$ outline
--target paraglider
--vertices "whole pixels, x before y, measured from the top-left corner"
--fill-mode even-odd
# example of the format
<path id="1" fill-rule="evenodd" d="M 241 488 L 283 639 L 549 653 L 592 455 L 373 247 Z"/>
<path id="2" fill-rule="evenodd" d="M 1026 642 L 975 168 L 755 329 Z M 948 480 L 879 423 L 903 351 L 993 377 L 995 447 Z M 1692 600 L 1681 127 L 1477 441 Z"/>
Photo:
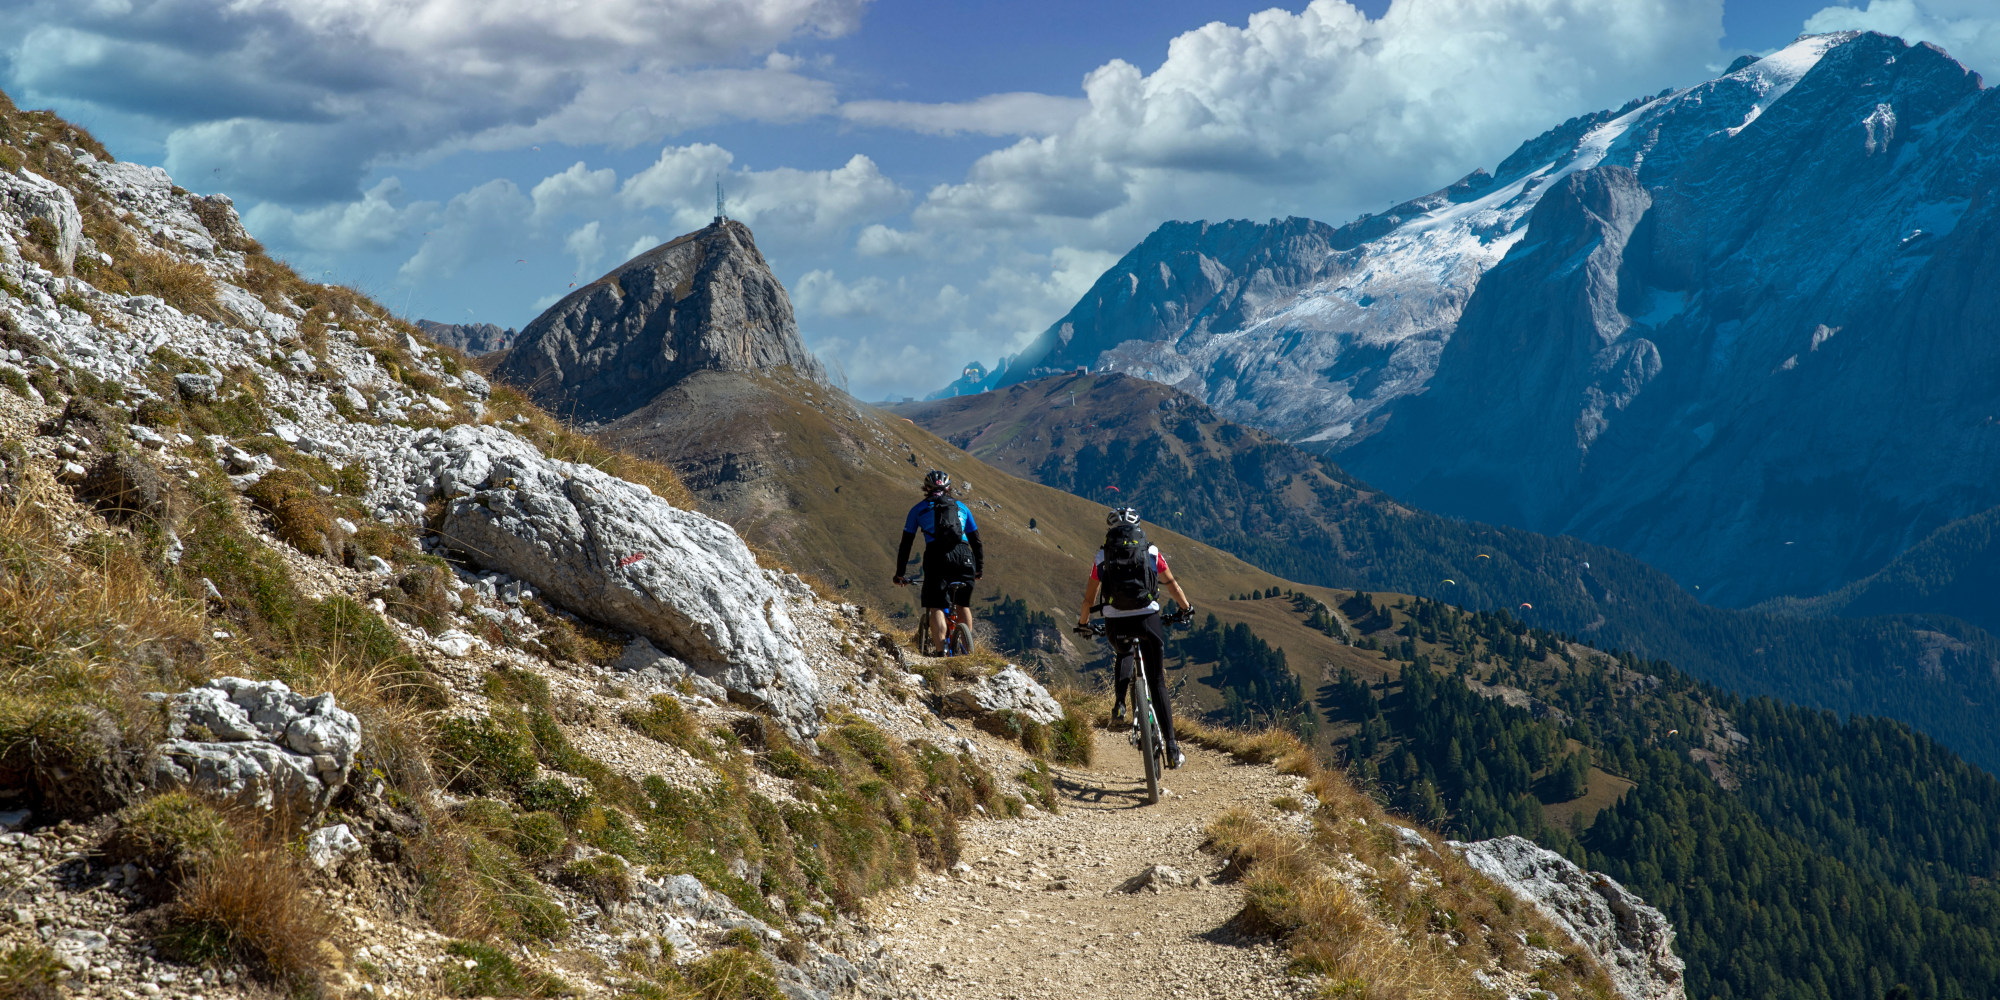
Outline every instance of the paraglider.
<path id="1" fill-rule="evenodd" d="M 1483 553 L 1481 553 L 1476 556 L 1477 559 L 1491 559 L 1490 555 Z"/>
<path id="2" fill-rule="evenodd" d="M 1533 610 L 1532 604 L 1524 602 L 1519 605 L 1520 610 L 1521 609 Z"/>
<path id="3" fill-rule="evenodd" d="M 1456 585 L 1456 581 L 1452 579 L 1446 578 L 1443 582 L 1448 585 Z"/>
<path id="4" fill-rule="evenodd" d="M 1113 492 L 1121 492 L 1118 487 L 1108 485 L 1104 488 Z"/>

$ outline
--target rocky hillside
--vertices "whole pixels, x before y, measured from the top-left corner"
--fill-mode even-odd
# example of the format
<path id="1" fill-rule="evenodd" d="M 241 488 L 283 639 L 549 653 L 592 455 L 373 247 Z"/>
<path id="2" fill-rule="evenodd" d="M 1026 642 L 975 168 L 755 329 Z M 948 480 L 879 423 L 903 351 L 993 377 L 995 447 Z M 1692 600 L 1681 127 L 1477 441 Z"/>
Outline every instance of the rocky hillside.
<path id="1" fill-rule="evenodd" d="M 500 377 L 523 388 L 535 402 L 580 421 L 607 421 L 633 412 L 688 375 L 702 371 L 763 372 L 787 367 L 803 378 L 825 383 L 824 367 L 802 344 L 788 296 L 758 251 L 748 226 L 720 218 L 710 226 L 656 247 L 570 294 L 529 323 L 495 370 Z"/>
<path id="2" fill-rule="evenodd" d="M 1874 34 L 1815 36 L 1703 84 L 1571 121 L 1525 144 L 1495 170 L 1337 230 L 1309 222 L 1167 225 L 1128 255 L 1006 373 L 1024 379 L 1039 365 L 1101 364 L 1180 385 L 1231 418 L 1340 453 L 1346 467 L 1402 499 L 1447 514 L 1578 536 L 1633 553 L 1720 604 L 1820 593 L 1867 575 L 1936 528 L 1999 503 L 1989 381 L 1995 308 L 1990 258 L 1996 97 L 1942 51 Z"/>
<path id="3" fill-rule="evenodd" d="M 1037 829 L 1068 801 L 1118 794 L 1092 760 L 1089 699 L 1058 703 L 1018 673 L 944 672 L 911 657 L 871 614 L 761 562 L 729 526 L 699 513 L 674 475 L 571 430 L 346 288 L 310 284 L 262 254 L 224 199 L 188 194 L 160 170 L 123 163 L 53 115 L 0 108 L 0 315 L 0 894 L 0 997 L 597 996 L 748 998 L 898 995 L 925 971 L 883 941 L 898 925 L 881 892 L 982 884 L 1025 893 L 964 853 L 972 829 Z M 1188 935 L 1213 935 L 1240 911 L 1266 918 L 1249 926 L 1302 956 L 1293 968 L 1375 996 L 1612 996 L 1615 952 L 1656 938 L 1533 916 L 1543 885 L 1481 877 L 1414 828 L 1398 832 L 1340 777 L 1317 774 L 1292 744 L 1210 733 L 1254 786 L 1282 783 L 1269 761 L 1312 778 L 1284 799 L 1186 814 L 1216 825 L 1214 874 L 1244 881 L 1216 887 Z M 1328 882 L 1425 886 L 1455 908 L 1447 921 L 1401 897 L 1334 893 L 1344 908 L 1281 907 L 1279 891 Z M 1357 845 L 1343 854 L 1305 854 L 1325 828 Z M 1384 837 L 1425 841 L 1428 853 L 1358 846 Z M 1233 951 L 1217 978 L 1242 978 Z"/>

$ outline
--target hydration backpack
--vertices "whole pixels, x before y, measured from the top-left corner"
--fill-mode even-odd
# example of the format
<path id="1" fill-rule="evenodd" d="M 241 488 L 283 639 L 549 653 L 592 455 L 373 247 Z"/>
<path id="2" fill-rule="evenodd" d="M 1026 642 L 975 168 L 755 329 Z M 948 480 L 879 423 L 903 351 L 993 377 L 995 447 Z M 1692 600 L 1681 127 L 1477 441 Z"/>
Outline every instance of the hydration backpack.
<path id="1" fill-rule="evenodd" d="M 943 578 L 955 581 L 970 581 L 975 575 L 974 556 L 966 536 L 964 510 L 957 501 L 941 496 L 931 500 L 933 532 L 926 551 L 926 562 L 931 563 Z"/>
<path id="2" fill-rule="evenodd" d="M 1130 611 L 1143 609 L 1155 602 L 1157 594 L 1157 564 L 1143 531 L 1137 525 L 1120 525 L 1107 532 L 1102 552 L 1103 558 L 1097 568 L 1101 598 L 1115 610 Z"/>

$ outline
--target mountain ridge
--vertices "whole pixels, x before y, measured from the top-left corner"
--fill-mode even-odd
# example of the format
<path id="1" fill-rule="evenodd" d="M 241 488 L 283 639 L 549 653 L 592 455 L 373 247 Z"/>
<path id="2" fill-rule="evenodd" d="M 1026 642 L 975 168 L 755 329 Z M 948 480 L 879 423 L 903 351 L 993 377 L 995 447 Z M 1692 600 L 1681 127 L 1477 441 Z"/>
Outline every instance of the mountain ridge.
<path id="1" fill-rule="evenodd" d="M 1791 617 L 1710 607 L 1637 558 L 1565 536 L 1545 537 L 1521 529 L 1460 521 L 1399 504 L 1320 456 L 1224 419 L 1215 409 L 1169 386 L 1118 373 L 1053 376 L 976 395 L 890 407 L 989 462 L 1048 485 L 1109 502 L 1135 502 L 1148 517 L 1294 581 L 1329 587 L 1404 592 L 1476 609 L 1514 612 L 1534 625 L 1673 663 L 1695 676 L 1734 689 L 1845 712 L 1895 717 L 1923 729 L 1990 770 L 2000 768 L 2000 745 L 1991 740 L 1980 706 L 2000 702 L 2000 638 L 1936 614 L 1854 621 L 1803 622 Z"/>
<path id="2" fill-rule="evenodd" d="M 1339 228 L 1303 220 L 1163 225 L 1107 272 L 1073 309 L 984 384 L 996 387 L 1076 364 L 1141 374 L 1184 388 L 1228 417 L 1329 455 L 1373 484 L 1429 510 L 1585 538 L 1639 555 L 1715 603 L 1743 606 L 1775 596 L 1821 594 L 1868 575 L 1942 525 L 1999 503 L 2000 434 L 1991 433 L 1981 374 L 1996 364 L 1973 334 L 2000 321 L 1989 254 L 1996 227 L 1989 151 L 2000 144 L 2000 98 L 1941 50 L 1868 32 L 1810 36 L 1707 82 L 1572 119 L 1524 143 L 1495 169 Z M 1291 254 L 1243 252 L 1260 242 L 1296 244 Z M 1596 254 L 1583 271 L 1568 269 L 1565 251 Z"/>

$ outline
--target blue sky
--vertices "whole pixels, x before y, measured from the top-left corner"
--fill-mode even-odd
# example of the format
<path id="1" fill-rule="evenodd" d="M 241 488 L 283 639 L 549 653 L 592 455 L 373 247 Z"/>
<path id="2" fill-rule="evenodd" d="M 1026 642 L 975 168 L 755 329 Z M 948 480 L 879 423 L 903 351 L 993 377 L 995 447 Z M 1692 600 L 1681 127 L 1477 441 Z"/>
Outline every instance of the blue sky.
<path id="1" fill-rule="evenodd" d="M 1442 186 L 1566 117 L 1711 76 L 1737 54 L 1776 49 L 1805 29 L 1873 28 L 1937 42 L 1977 70 L 2000 71 L 2000 5 L 1987 0 L 1867 0 L 1863 7 L 1808 0 L 1324 0 L 1280 4 L 1190 0 L 946 3 L 905 0 L 0 0 L 5 88 L 22 104 L 51 107 L 91 129 L 121 158 L 166 166 L 186 188 L 234 196 L 254 234 L 311 277 L 357 285 L 410 317 L 522 325 L 553 300 L 638 251 L 707 222 L 716 178 L 792 293 L 806 339 L 866 399 L 925 392 L 947 382 L 968 358 L 991 363 L 1048 326 L 1119 255 L 1165 219 L 1306 216 L 1336 222 Z"/>

